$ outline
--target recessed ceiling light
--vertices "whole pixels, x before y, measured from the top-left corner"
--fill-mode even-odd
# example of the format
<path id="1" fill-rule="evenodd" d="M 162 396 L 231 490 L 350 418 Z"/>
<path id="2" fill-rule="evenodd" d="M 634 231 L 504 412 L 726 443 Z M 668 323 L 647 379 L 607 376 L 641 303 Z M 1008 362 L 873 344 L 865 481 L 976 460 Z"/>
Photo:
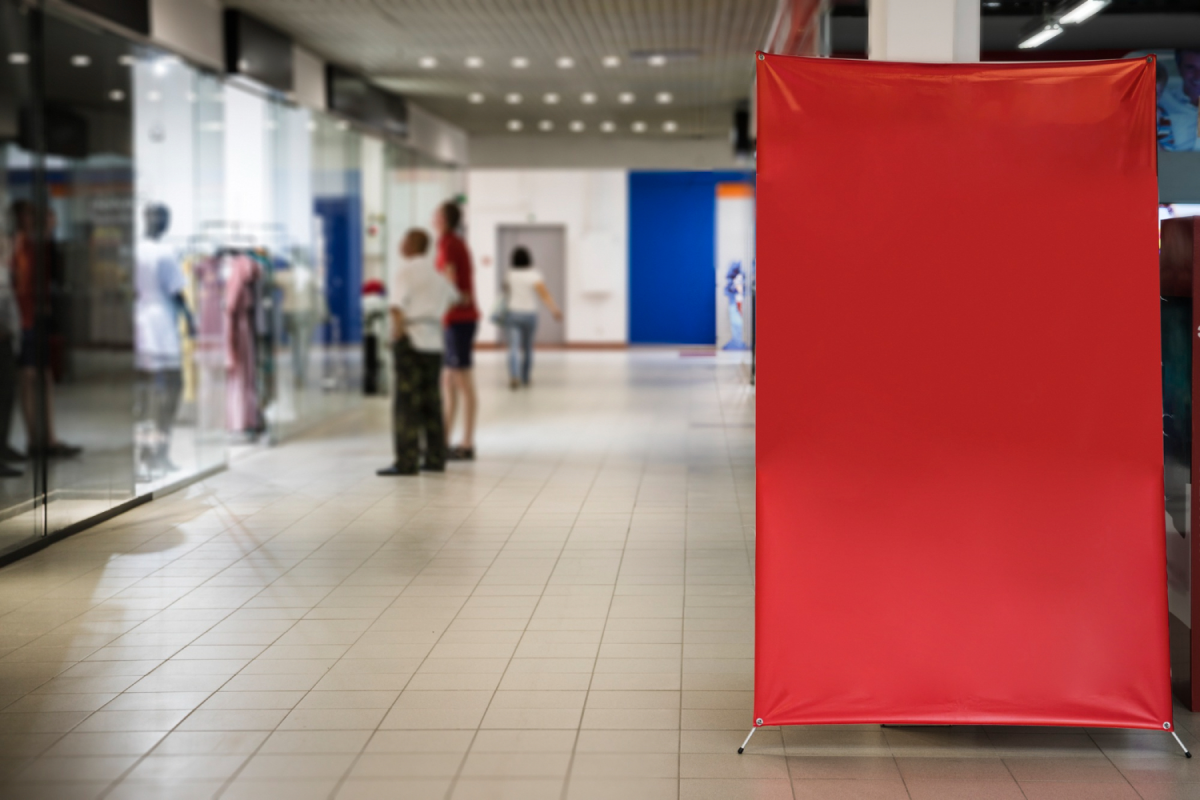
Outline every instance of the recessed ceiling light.
<path id="1" fill-rule="evenodd" d="M 109 97 L 111 101 L 118 102 L 124 100 L 125 96 L 124 92 L 120 90 L 113 90 L 109 92 Z"/>
<path id="2" fill-rule="evenodd" d="M 523 69 L 529 67 L 529 61 L 527 57 L 518 56 L 511 59 L 511 67 L 518 69 Z"/>
<path id="3" fill-rule="evenodd" d="M 662 123 L 662 130 L 667 133 L 675 133 L 678 129 L 677 122 L 669 120 Z"/>
<path id="4" fill-rule="evenodd" d="M 431 56 L 424 56 L 419 59 L 418 63 L 421 68 L 426 69 L 431 69 L 436 67 L 438 63 L 436 58 Z"/>
<path id="5" fill-rule="evenodd" d="M 618 95 L 618 101 L 623 104 L 631 104 L 635 102 L 635 95 L 631 92 L 623 92 Z"/>
<path id="6" fill-rule="evenodd" d="M 118 58 L 119 64 L 126 67 L 135 66 L 136 60 L 133 56 L 129 55 L 123 55 Z"/>
<path id="7" fill-rule="evenodd" d="M 585 131 L 585 124 L 581 121 L 572 121 L 569 126 L 570 130 L 577 133 Z"/>
<path id="8" fill-rule="evenodd" d="M 594 104 L 597 100 L 597 95 L 593 92 L 586 92 L 581 95 L 580 99 L 582 103 L 587 104 Z"/>
<path id="9" fill-rule="evenodd" d="M 465 59 L 465 66 L 472 69 L 477 69 L 482 67 L 484 63 L 482 58 L 475 56 L 470 56 Z"/>
<path id="10" fill-rule="evenodd" d="M 523 124 L 521 120 L 513 119 L 508 121 L 507 126 L 508 130 L 515 132 L 522 130 Z"/>
<path id="11" fill-rule="evenodd" d="M 631 130 L 635 133 L 643 133 L 647 130 L 647 126 L 645 122 L 641 121 L 634 121 L 631 126 Z"/>
<path id="12" fill-rule="evenodd" d="M 655 54 L 649 57 L 647 61 L 650 66 L 659 67 L 666 65 L 667 59 L 665 55 Z"/>
<path id="13" fill-rule="evenodd" d="M 545 131 L 549 131 L 553 130 L 554 126 L 553 122 L 549 120 L 542 120 L 538 126 L 540 130 Z"/>
<path id="14" fill-rule="evenodd" d="M 514 93 L 508 93 L 505 97 L 506 103 L 511 104 L 520 104 L 523 98 L 521 94 L 513 92 Z"/>
<path id="15" fill-rule="evenodd" d="M 157 91 L 150 90 L 152 91 L 147 92 L 146 99 L 150 102 L 159 102 L 161 99 L 161 94 Z"/>
<path id="16" fill-rule="evenodd" d="M 29 56 L 27 53 L 19 52 L 13 52 L 8 55 L 8 63 L 15 65 L 24 65 L 29 63 Z"/>
<path id="17" fill-rule="evenodd" d="M 615 68 L 620 66 L 621 62 L 620 58 L 614 55 L 611 55 L 603 57 L 602 62 L 603 66 L 607 68 Z"/>
<path id="18" fill-rule="evenodd" d="M 562 69 L 569 69 L 575 67 L 575 62 L 573 58 L 566 56 L 557 58 L 556 63 L 557 66 Z"/>
<path id="19" fill-rule="evenodd" d="M 616 129 L 616 124 L 611 121 L 603 121 L 600 125 L 600 130 L 605 133 L 613 133 Z"/>
<path id="20" fill-rule="evenodd" d="M 78 67 L 88 67 L 91 63 L 91 58 L 86 55 L 73 55 L 70 60 L 71 65 Z"/>
<path id="21" fill-rule="evenodd" d="M 475 104 L 479 104 L 484 102 L 485 98 L 483 94 L 478 92 L 473 92 L 468 95 L 468 99 L 470 103 Z"/>
<path id="22" fill-rule="evenodd" d="M 544 95 L 543 99 L 546 104 L 557 104 L 560 100 L 560 96 L 556 93 L 551 92 Z"/>
<path id="23" fill-rule="evenodd" d="M 318 126 L 316 121 L 310 119 L 307 123 L 307 131 L 313 132 L 317 130 Z"/>
<path id="24" fill-rule="evenodd" d="M 670 104 L 673 100 L 673 95 L 669 92 L 660 92 L 656 94 L 656 101 L 660 104 Z"/>

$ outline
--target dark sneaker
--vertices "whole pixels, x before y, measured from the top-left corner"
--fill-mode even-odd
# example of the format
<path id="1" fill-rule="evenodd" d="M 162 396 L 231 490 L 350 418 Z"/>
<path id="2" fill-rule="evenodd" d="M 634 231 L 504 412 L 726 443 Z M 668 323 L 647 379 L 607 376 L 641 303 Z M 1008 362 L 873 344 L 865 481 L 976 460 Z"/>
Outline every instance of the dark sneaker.
<path id="1" fill-rule="evenodd" d="M 398 466 L 394 464 L 378 470 L 375 472 L 379 476 L 409 476 L 419 474 L 419 470 L 415 469 L 410 470 L 402 469 Z"/>

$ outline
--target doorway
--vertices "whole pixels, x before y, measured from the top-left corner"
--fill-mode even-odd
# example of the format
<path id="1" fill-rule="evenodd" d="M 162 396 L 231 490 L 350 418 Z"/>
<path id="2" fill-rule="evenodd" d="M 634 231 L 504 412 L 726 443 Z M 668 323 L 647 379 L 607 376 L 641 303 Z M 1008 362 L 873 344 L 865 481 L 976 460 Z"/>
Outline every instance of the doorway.
<path id="1" fill-rule="evenodd" d="M 565 289 L 565 274 L 566 236 L 565 227 L 561 225 L 512 225 L 499 227 L 497 246 L 497 291 L 503 292 L 512 252 L 518 245 L 527 248 L 532 255 L 533 267 L 541 273 L 548 291 L 561 308 L 565 317 L 568 312 Z M 556 321 L 543 304 L 539 309 L 535 345 L 562 345 L 565 341 L 565 331 L 564 322 Z"/>

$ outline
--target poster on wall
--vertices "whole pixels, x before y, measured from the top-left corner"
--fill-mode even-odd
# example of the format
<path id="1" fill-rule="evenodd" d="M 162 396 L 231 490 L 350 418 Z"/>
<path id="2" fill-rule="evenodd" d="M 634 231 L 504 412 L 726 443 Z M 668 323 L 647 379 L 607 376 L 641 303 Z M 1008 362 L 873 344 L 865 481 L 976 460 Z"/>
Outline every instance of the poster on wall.
<path id="1" fill-rule="evenodd" d="M 724 182 L 716 184 L 716 247 L 717 345 L 719 349 L 733 351 L 749 349 L 748 313 L 749 307 L 747 300 L 754 255 L 754 187 L 748 182 Z"/>
<path id="2" fill-rule="evenodd" d="M 1200 151 L 1200 140 L 1197 135 L 1200 116 L 1200 49 L 1179 49 L 1175 50 L 1143 50 L 1130 53 L 1128 58 L 1144 58 L 1149 55 L 1156 56 L 1156 126 L 1159 149 L 1173 151 Z"/>

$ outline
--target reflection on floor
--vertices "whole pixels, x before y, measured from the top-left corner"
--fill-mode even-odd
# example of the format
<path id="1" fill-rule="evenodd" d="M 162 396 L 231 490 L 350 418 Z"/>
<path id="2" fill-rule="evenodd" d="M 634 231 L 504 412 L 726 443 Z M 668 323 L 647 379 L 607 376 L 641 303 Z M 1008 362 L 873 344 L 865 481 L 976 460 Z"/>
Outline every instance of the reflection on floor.
<path id="1" fill-rule="evenodd" d="M 380 479 L 372 473 L 389 458 L 383 401 L 286 446 L 235 463 L 230 471 L 143 507 L 0 572 L 0 797 L 9 798 L 440 798 L 1144 798 L 1200 797 L 1200 759 L 1185 761 L 1166 734 L 1072 729 L 763 728 L 742 758 L 735 753 L 752 717 L 753 397 L 736 362 L 663 353 L 541 353 L 532 391 L 508 392 L 495 352 L 482 358 L 484 424 L 479 461 L 415 479 Z M 1197 748 L 1200 718 L 1179 711 L 1180 734 Z"/>

